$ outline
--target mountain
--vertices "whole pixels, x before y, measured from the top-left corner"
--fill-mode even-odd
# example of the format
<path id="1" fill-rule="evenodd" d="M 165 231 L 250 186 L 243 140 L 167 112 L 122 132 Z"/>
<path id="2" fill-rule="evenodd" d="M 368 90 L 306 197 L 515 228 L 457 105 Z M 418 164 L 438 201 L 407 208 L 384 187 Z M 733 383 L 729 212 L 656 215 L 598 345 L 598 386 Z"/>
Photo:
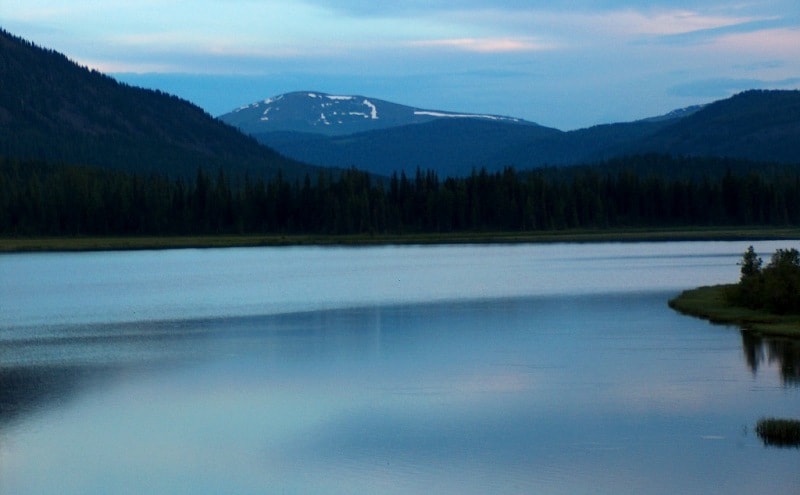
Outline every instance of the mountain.
<path id="1" fill-rule="evenodd" d="M 280 95 L 247 105 L 219 117 L 223 121 L 253 135 L 279 131 L 286 131 L 338 136 L 415 124 L 420 124 L 442 119 L 460 119 L 534 125 L 521 119 L 494 115 L 466 114 L 433 110 L 426 110 L 359 95 L 333 95 L 320 92 L 300 91 Z"/>
<path id="2" fill-rule="evenodd" d="M 540 126 L 511 124 L 503 122 L 474 119 L 458 119 L 442 118 L 419 124 L 408 125 L 342 136 L 328 136 L 306 133 L 278 132 L 255 134 L 256 139 L 298 160 L 326 167 L 353 167 L 376 174 L 387 176 L 398 170 L 412 175 L 417 168 L 435 170 L 440 176 L 458 176 L 467 174 L 473 169 L 497 169 L 510 164 L 502 154 L 496 156 L 499 150 L 504 150 L 521 141 L 533 138 L 544 140 L 552 139 L 561 132 Z"/>
<path id="3" fill-rule="evenodd" d="M 230 126 L 212 117 L 195 105 L 165 93 L 126 86 L 103 74 L 77 65 L 62 54 L 39 47 L 0 29 L 0 156 L 70 164 L 88 165 L 140 173 L 162 173 L 173 176 L 192 177 L 200 166 L 214 172 L 221 168 L 229 175 L 248 174 L 268 178 L 281 170 L 287 176 L 297 176 L 317 169 L 283 157 Z"/>
<path id="4" fill-rule="evenodd" d="M 388 175 L 401 170 L 412 173 L 418 168 L 435 170 L 443 176 L 464 174 L 475 168 L 495 168 L 510 164 L 495 156 L 499 151 L 529 139 L 551 139 L 562 132 L 521 119 L 498 115 L 451 112 L 416 108 L 360 95 L 333 95 L 316 91 L 304 91 L 284 94 L 247 105 L 219 117 L 223 121 L 255 137 L 258 141 L 300 161 L 327 167 L 353 167 L 381 175 Z"/>
<path id="5" fill-rule="evenodd" d="M 466 175 L 482 166 L 491 171 L 513 166 L 519 169 L 594 163 L 632 154 L 660 153 L 681 156 L 719 157 L 800 164 L 800 91 L 748 91 L 724 100 L 677 110 L 664 115 L 632 122 L 608 124 L 566 132 L 514 118 L 419 110 L 362 96 L 333 96 L 315 92 L 292 93 L 247 106 L 219 118 L 236 126 L 283 154 L 305 162 L 328 167 L 355 167 L 384 176 L 398 170 L 413 174 L 414 169 L 433 170 L 442 175 Z M 376 107 L 378 119 L 372 118 L 371 107 Z M 353 106 L 336 106 L 342 103 Z"/>
<path id="6" fill-rule="evenodd" d="M 714 102 L 632 145 L 630 149 L 672 153 L 678 155 L 707 156 L 720 156 L 759 161 L 800 164 L 800 91 L 781 91 L 751 90 L 737 94 L 730 98 Z"/>

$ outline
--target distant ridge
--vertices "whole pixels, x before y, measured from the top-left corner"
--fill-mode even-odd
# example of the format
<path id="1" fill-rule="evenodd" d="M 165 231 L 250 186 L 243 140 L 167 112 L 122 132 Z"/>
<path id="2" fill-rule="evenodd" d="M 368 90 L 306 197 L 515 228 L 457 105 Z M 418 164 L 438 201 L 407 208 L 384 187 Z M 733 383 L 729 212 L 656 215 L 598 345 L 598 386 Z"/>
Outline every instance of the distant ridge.
<path id="1" fill-rule="evenodd" d="M 681 118 L 686 117 L 703 109 L 707 105 L 695 105 L 687 107 L 673 110 L 663 115 L 642 119 L 642 121 L 651 122 L 655 122 L 678 119 Z"/>
<path id="2" fill-rule="evenodd" d="M 341 96 L 315 92 L 290 93 L 249 105 L 220 117 L 285 155 L 305 162 L 327 167 L 354 167 L 382 175 L 400 172 L 413 173 L 417 168 L 435 171 L 442 175 L 464 176 L 476 169 L 499 170 L 509 165 L 519 169 L 594 163 L 632 154 L 657 153 L 679 156 L 719 157 L 785 164 L 800 164 L 800 91 L 753 91 L 744 92 L 723 100 L 676 110 L 663 115 L 632 122 L 602 125 L 566 132 L 514 118 L 451 112 L 424 111 L 363 96 Z"/>
<path id="3" fill-rule="evenodd" d="M 71 164 L 88 165 L 140 173 L 158 173 L 176 176 L 193 176 L 199 167 L 213 170 L 222 169 L 232 175 L 272 176 L 280 170 L 289 177 L 316 169 L 285 158 L 209 115 L 195 105 L 165 93 L 126 86 L 101 73 L 79 66 L 58 52 L 39 47 L 0 29 L 0 156 Z"/>

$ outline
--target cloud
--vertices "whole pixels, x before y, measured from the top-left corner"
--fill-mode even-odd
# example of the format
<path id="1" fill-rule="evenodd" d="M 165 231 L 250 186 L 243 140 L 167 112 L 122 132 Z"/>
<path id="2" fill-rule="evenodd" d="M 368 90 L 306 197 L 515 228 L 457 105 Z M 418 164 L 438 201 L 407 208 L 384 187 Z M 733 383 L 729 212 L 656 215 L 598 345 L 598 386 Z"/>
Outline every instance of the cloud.
<path id="1" fill-rule="evenodd" d="M 410 42 L 408 46 L 426 48 L 441 48 L 480 53 L 497 53 L 520 52 L 527 52 L 549 50 L 554 49 L 556 45 L 536 41 L 531 39 L 495 38 L 456 38 L 452 39 L 423 40 Z"/>
<path id="2" fill-rule="evenodd" d="M 762 31 L 726 34 L 714 40 L 718 47 L 739 55 L 751 54 L 761 56 L 774 56 L 779 55 L 789 60 L 797 61 L 800 57 L 800 29 L 792 29 L 783 28 Z"/>
<path id="3" fill-rule="evenodd" d="M 391 17 L 424 16 L 435 14 L 451 13 L 455 11 L 494 9 L 499 8 L 506 10 L 528 10 L 532 7 L 530 0 L 507 0 L 503 1 L 491 0 L 463 0 L 456 2 L 449 0 L 372 0 L 368 2 L 361 0 L 308 0 L 308 3 L 348 15 L 362 17 Z"/>
<path id="4" fill-rule="evenodd" d="M 601 46 L 623 47 L 629 45 L 683 43 L 696 33 L 723 33 L 732 26 L 739 26 L 763 20 L 762 18 L 742 13 L 718 12 L 708 12 L 683 8 L 665 8 L 617 7 L 604 10 L 579 9 L 558 9 L 549 5 L 536 8 L 518 9 L 501 7 L 452 10 L 446 16 L 459 32 L 482 33 L 487 37 L 498 38 L 534 38 L 538 44 L 550 48 L 591 50 Z"/>
<path id="5" fill-rule="evenodd" d="M 777 69 L 781 69 L 787 65 L 784 60 L 759 60 L 741 64 L 734 64 L 733 68 L 737 70 L 754 71 Z"/>
<path id="6" fill-rule="evenodd" d="M 737 35 L 757 33 L 774 33 L 776 28 L 782 28 L 793 25 L 794 21 L 782 18 L 771 18 L 767 19 L 742 20 L 738 22 L 732 18 L 729 23 L 724 23 L 718 26 L 664 35 L 653 39 L 654 42 L 681 45 L 691 45 L 711 42 L 723 38 L 730 39 L 732 35 Z M 800 35 L 800 33 L 796 33 L 795 38 Z"/>
<path id="7" fill-rule="evenodd" d="M 306 0 L 307 4 L 314 5 L 351 16 L 378 17 L 446 15 L 458 12 L 476 11 L 475 12 L 492 10 L 519 13 L 542 11 L 585 14 L 593 14 L 612 11 L 643 10 L 642 0 L 552 0 L 548 1 L 514 0 L 408 0 L 401 1 L 391 0 L 374 0 L 367 2 L 360 0 Z M 648 3 L 646 7 L 650 11 L 690 8 L 698 4 L 697 0 L 663 0 Z M 727 10 L 733 10 L 729 3 L 719 2 Z M 713 3 L 705 2 L 707 8 L 713 9 Z"/>

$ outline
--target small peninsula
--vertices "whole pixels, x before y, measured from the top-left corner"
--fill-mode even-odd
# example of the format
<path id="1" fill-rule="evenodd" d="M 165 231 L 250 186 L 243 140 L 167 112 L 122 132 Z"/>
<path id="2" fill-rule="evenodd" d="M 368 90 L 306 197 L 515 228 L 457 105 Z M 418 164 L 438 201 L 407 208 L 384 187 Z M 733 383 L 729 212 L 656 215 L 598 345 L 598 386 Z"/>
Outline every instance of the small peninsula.
<path id="1" fill-rule="evenodd" d="M 682 313 L 706 319 L 715 323 L 740 325 L 744 330 L 766 335 L 794 338 L 800 338 L 800 252 L 796 249 L 779 249 L 773 254 L 770 263 L 765 267 L 751 245 L 745 252 L 741 262 L 741 276 L 738 283 L 701 287 L 684 291 L 668 303 L 670 307 Z"/>

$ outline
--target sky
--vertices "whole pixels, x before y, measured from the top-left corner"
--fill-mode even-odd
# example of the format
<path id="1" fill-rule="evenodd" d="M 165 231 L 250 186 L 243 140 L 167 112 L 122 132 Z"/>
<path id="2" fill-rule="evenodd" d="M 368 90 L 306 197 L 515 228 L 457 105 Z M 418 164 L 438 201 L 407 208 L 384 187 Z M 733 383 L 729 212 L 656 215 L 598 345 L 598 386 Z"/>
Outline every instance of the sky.
<path id="1" fill-rule="evenodd" d="M 656 116 L 680 108 L 724 98 L 747 89 L 800 89 L 800 3 L 796 0 L 562 0 L 540 1 L 508 0 L 135 0 L 0 0 L 0 26 L 13 34 L 62 53 L 82 65 L 105 72 L 126 83 L 176 94 L 217 116 L 247 104 L 291 91 L 309 90 L 341 94 L 358 94 L 427 109 L 507 115 L 566 130 Z"/>

